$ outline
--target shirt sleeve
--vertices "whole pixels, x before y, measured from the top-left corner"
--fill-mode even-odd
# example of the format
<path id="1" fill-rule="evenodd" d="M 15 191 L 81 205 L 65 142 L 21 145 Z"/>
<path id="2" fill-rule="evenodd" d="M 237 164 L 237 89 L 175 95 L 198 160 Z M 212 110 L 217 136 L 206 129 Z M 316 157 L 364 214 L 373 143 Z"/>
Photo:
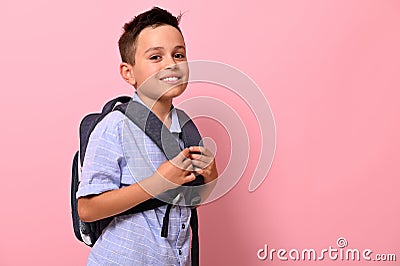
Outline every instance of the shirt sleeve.
<path id="1" fill-rule="evenodd" d="M 88 143 L 83 164 L 81 176 L 81 181 L 76 196 L 77 198 L 90 195 L 96 195 L 111 190 L 118 189 L 121 184 L 121 169 L 120 164 L 123 159 L 123 152 L 121 138 L 122 122 L 117 113 L 119 112 L 113 112 L 108 115 L 100 122 L 96 126 L 92 132 Z"/>

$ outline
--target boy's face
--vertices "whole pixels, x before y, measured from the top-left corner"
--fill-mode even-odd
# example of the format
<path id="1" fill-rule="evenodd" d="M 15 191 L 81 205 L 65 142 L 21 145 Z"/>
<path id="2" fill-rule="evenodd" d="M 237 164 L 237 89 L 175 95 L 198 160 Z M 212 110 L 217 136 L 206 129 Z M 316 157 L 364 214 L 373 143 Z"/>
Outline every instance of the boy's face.
<path id="1" fill-rule="evenodd" d="M 140 32 L 136 41 L 135 58 L 133 67 L 129 65 L 133 78 L 127 81 L 137 89 L 139 96 L 146 98 L 150 100 L 169 99 L 180 95 L 185 89 L 187 85 L 188 73 L 185 44 L 182 34 L 174 27 L 167 25 L 163 25 L 155 28 L 151 27 L 147 27 Z"/>

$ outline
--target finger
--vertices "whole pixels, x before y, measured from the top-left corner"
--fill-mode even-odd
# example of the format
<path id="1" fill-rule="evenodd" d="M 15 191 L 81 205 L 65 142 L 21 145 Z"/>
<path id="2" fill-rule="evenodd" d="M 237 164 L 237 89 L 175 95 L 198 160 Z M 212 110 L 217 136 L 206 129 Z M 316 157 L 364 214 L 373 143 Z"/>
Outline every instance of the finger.
<path id="1" fill-rule="evenodd" d="M 183 159 L 184 158 L 188 158 L 190 154 L 190 149 L 188 148 L 186 148 L 182 150 L 178 155 L 179 157 Z"/>
<path id="2" fill-rule="evenodd" d="M 210 163 L 214 158 L 213 157 L 205 156 L 206 155 L 191 154 L 191 156 L 190 157 L 192 161 L 201 161 L 206 163 Z"/>
<path id="3" fill-rule="evenodd" d="M 194 167 L 192 163 L 191 162 L 188 166 L 187 164 L 185 168 L 183 168 L 181 169 L 185 171 L 192 172 L 194 169 Z"/>
<path id="4" fill-rule="evenodd" d="M 204 169 L 196 168 L 194 168 L 193 172 L 200 175 L 204 174 L 205 170 L 204 172 Z"/>
<path id="5" fill-rule="evenodd" d="M 190 149 L 189 148 L 185 148 L 179 153 L 181 154 L 185 157 L 188 157 L 190 153 Z"/>
<path id="6" fill-rule="evenodd" d="M 179 160 L 175 163 L 174 161 L 174 165 L 180 169 L 186 171 L 192 171 L 190 170 L 186 170 L 189 169 L 192 165 L 192 160 L 187 158 L 184 159 L 186 160 L 181 161 Z"/>
<path id="7" fill-rule="evenodd" d="M 193 165 L 194 171 L 200 170 L 198 169 L 206 170 L 211 167 L 212 164 L 209 162 L 205 162 L 196 161 L 192 163 L 194 164 Z"/>
<path id="8" fill-rule="evenodd" d="M 213 154 L 206 148 L 202 146 L 191 146 L 190 148 L 189 146 L 190 153 L 193 154 L 202 154 L 208 156 L 213 156 Z"/>
<path id="9" fill-rule="evenodd" d="M 190 182 L 196 179 L 196 175 L 193 173 L 191 173 L 184 178 L 184 183 Z"/>
<path id="10" fill-rule="evenodd" d="M 192 160 L 192 164 L 194 168 L 204 169 L 205 168 L 209 165 L 207 162 L 205 162 L 197 160 Z"/>
<path id="11" fill-rule="evenodd" d="M 172 161 L 176 163 L 176 164 L 184 161 L 188 158 L 190 157 L 190 152 L 189 148 L 186 148 L 184 149 L 175 157 L 170 161 Z"/>

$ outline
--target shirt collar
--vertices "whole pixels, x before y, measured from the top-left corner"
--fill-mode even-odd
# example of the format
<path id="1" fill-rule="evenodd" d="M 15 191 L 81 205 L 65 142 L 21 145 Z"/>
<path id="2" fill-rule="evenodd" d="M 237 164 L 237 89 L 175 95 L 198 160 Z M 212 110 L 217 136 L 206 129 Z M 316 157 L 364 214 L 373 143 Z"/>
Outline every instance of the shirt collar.
<path id="1" fill-rule="evenodd" d="M 181 133 L 181 128 L 176 110 L 175 108 L 170 112 L 171 114 L 171 121 L 170 132 L 173 133 Z M 138 102 L 145 106 L 149 109 L 147 105 L 144 104 L 142 100 L 141 100 L 137 94 L 137 92 L 135 92 L 133 96 L 133 100 Z"/>

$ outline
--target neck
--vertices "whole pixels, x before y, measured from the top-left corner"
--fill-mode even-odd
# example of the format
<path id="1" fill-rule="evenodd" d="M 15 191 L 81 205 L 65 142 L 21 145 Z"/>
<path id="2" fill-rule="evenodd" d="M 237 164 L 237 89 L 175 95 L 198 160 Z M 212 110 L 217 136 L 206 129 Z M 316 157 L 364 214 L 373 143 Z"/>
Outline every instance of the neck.
<path id="1" fill-rule="evenodd" d="M 159 100 L 155 102 L 151 108 L 152 112 L 164 123 L 166 123 L 166 121 L 169 121 L 170 115 L 169 117 L 171 107 L 172 105 L 172 98 L 171 100 L 164 102 L 163 102 Z"/>
<path id="2" fill-rule="evenodd" d="M 151 99 L 147 97 L 143 97 L 142 95 L 138 94 L 139 98 L 142 100 L 145 105 L 149 107 L 154 114 L 165 124 L 169 127 L 170 123 L 170 115 L 169 117 L 171 107 L 172 105 L 172 99 L 159 99 L 157 100 Z"/>

